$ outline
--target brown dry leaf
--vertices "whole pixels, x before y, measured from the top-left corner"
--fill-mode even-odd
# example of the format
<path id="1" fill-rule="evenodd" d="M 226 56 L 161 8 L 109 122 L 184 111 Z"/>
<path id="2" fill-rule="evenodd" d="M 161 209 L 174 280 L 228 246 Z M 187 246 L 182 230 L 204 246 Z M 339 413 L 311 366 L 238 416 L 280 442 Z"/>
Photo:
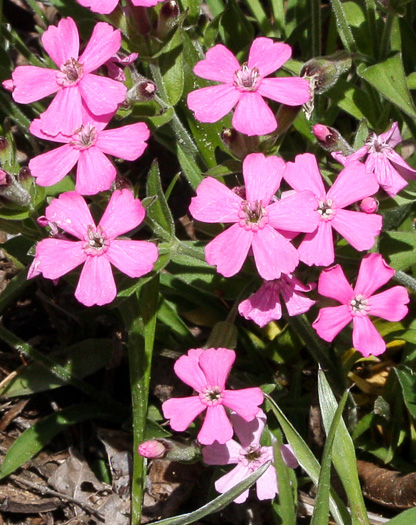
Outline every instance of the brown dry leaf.
<path id="1" fill-rule="evenodd" d="M 102 429 L 97 430 L 97 436 L 105 447 L 112 476 L 112 487 L 115 493 L 124 498 L 129 498 L 130 490 L 130 483 L 132 471 L 132 459 L 131 452 L 132 446 L 131 439 L 131 435 L 121 431 Z"/>

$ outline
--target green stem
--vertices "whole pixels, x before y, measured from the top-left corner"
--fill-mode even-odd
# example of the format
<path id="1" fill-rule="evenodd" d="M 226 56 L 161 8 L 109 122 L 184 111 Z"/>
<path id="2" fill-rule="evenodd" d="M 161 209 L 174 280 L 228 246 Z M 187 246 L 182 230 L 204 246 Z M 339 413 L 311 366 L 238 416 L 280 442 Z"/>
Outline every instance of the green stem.
<path id="1" fill-rule="evenodd" d="M 375 50 L 374 47 L 377 41 L 377 37 L 376 12 L 375 0 L 365 0 L 366 8 L 366 15 L 369 33 L 369 40 L 372 45 L 373 54 Z"/>
<path id="2" fill-rule="evenodd" d="M 393 279 L 402 285 L 403 285 L 409 288 L 415 293 L 416 293 L 416 279 L 410 276 L 404 272 L 402 271 L 396 271 L 395 275 L 394 275 Z"/>
<path id="3" fill-rule="evenodd" d="M 128 351 L 133 423 L 133 465 L 131 502 L 131 525 L 140 525 L 141 521 L 145 473 L 145 467 L 144 458 L 137 453 L 137 449 L 140 443 L 144 441 L 146 425 L 146 420 L 148 405 L 150 375 L 156 323 L 156 317 L 159 292 L 159 284 L 158 275 L 150 281 L 143 285 L 140 299 L 134 294 L 120 306 L 120 311 L 128 331 Z"/>
<path id="4" fill-rule="evenodd" d="M 284 0 L 271 0 L 271 5 L 273 14 L 275 30 L 275 36 L 284 40 L 286 35 L 285 32 L 285 17 Z"/>
<path id="5" fill-rule="evenodd" d="M 332 9 L 335 15 L 339 35 L 346 50 L 350 52 L 357 52 L 357 46 L 355 41 L 342 4 L 341 0 L 331 0 Z"/>
<path id="6" fill-rule="evenodd" d="M 391 35 L 393 24 L 395 18 L 395 14 L 389 12 L 387 15 L 379 48 L 380 52 L 380 58 L 383 59 L 385 58 L 389 50 L 390 44 Z"/>
<path id="7" fill-rule="evenodd" d="M 322 31 L 321 12 L 321 0 L 311 0 L 311 57 L 321 56 L 321 35 Z"/>

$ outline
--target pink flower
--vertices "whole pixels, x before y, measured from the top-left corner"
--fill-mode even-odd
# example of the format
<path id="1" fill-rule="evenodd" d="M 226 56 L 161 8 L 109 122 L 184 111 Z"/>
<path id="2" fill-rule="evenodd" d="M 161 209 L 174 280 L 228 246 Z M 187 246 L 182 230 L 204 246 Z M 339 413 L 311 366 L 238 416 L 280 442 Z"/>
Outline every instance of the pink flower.
<path id="1" fill-rule="evenodd" d="M 233 128 L 247 135 L 261 135 L 273 132 L 277 128 L 278 124 L 273 112 L 265 102 L 262 97 L 268 98 L 287 105 L 294 106 L 302 105 L 310 99 L 309 82 L 305 79 L 297 77 L 266 77 L 278 69 L 291 57 L 292 51 L 289 45 L 279 42 L 275 43 L 272 39 L 262 37 L 254 39 L 249 52 L 248 61 L 241 66 L 233 54 L 223 45 L 219 44 L 207 51 L 205 59 L 198 62 L 193 69 L 195 74 L 205 79 L 221 82 L 222 84 L 203 88 L 189 93 L 187 100 L 188 105 L 199 121 L 212 123 L 221 119 L 236 106 L 232 121 Z"/>
<path id="2" fill-rule="evenodd" d="M 15 87 L 12 79 L 7 79 L 2 82 L 2 87 L 8 91 L 13 92 L 13 91 Z"/>
<path id="3" fill-rule="evenodd" d="M 289 316 L 299 315 L 309 310 L 315 301 L 305 296 L 303 292 L 308 292 L 313 289 L 316 285 L 304 285 L 295 277 L 291 275 L 282 275 L 281 278 L 270 281 L 265 281 L 258 291 L 239 304 L 238 309 L 239 313 L 247 319 L 252 320 L 262 328 L 273 320 L 279 320 L 282 316 L 282 310 L 280 298 L 280 293 L 286 306 Z"/>
<path id="4" fill-rule="evenodd" d="M 116 7 L 119 1 L 120 0 L 77 0 L 78 3 L 83 6 L 91 9 L 91 11 L 102 14 L 108 14 L 112 12 Z M 152 7 L 165 0 L 131 0 L 131 3 L 135 6 Z"/>
<path id="5" fill-rule="evenodd" d="M 82 123 L 82 100 L 94 115 L 101 115 L 115 112 L 119 104 L 125 100 L 126 88 L 123 84 L 112 79 L 92 74 L 119 50 L 121 43 L 121 34 L 119 30 L 115 30 L 108 24 L 102 21 L 96 24 L 89 42 L 79 58 L 79 36 L 76 24 L 72 18 L 61 19 L 58 26 L 50 26 L 42 36 L 43 46 L 60 70 L 48 69 L 29 65 L 17 67 L 12 74 L 14 88 L 12 96 L 17 103 L 31 103 L 53 94 L 57 93 L 47 110 L 41 115 L 42 131 L 53 136 L 58 134 L 71 135 Z"/>
<path id="6" fill-rule="evenodd" d="M 216 179 L 209 177 L 203 180 L 197 189 L 197 196 L 192 199 L 189 211 L 195 219 L 210 223 L 235 223 L 206 245 L 205 254 L 208 264 L 217 265 L 217 271 L 226 277 L 234 275 L 240 270 L 251 248 L 252 248 L 257 269 L 263 279 L 270 280 L 279 278 L 282 273 L 289 274 L 295 269 L 299 261 L 297 250 L 293 246 L 278 230 L 294 232 L 310 232 L 316 229 L 319 219 L 314 209 L 315 198 L 310 191 L 297 193 L 274 202 L 274 195 L 280 184 L 284 169 L 284 161 L 277 157 L 266 158 L 262 153 L 248 154 L 243 163 L 243 175 L 245 183 L 245 196 L 240 196 Z"/>
<path id="7" fill-rule="evenodd" d="M 319 336 L 330 343 L 340 331 L 353 320 L 353 347 L 365 356 L 372 355 L 379 355 L 385 351 L 386 346 L 382 338 L 370 320 L 368 315 L 377 316 L 392 322 L 401 321 L 406 315 L 409 309 L 405 306 L 409 301 L 409 296 L 406 288 L 402 286 L 396 286 L 377 294 L 373 295 L 376 290 L 388 282 L 394 275 L 394 270 L 385 262 L 380 254 L 371 253 L 363 258 L 354 290 L 349 284 L 341 267 L 337 265 L 323 271 L 319 279 L 318 290 L 321 295 L 334 299 L 342 304 L 339 306 L 322 308 L 313 325 Z"/>
<path id="8" fill-rule="evenodd" d="M 127 66 L 133 63 L 138 57 L 138 53 L 133 53 L 126 55 L 122 55 L 121 53 L 117 53 L 109 59 L 104 65 L 107 69 L 109 77 L 119 81 L 124 82 L 126 78 L 123 71 L 123 67 Z"/>
<path id="9" fill-rule="evenodd" d="M 250 421 L 254 419 L 259 410 L 258 406 L 263 402 L 263 395 L 260 388 L 256 387 L 239 390 L 225 390 L 225 383 L 235 359 L 236 355 L 234 351 L 226 348 L 210 348 L 206 350 L 200 349 L 190 349 L 188 353 L 177 360 L 174 367 L 175 372 L 180 379 L 194 389 L 199 395 L 182 398 L 171 398 L 164 402 L 162 406 L 164 417 L 170 420 L 170 425 L 174 431 L 184 431 L 197 416 L 206 410 L 206 415 L 201 429 L 198 434 L 198 440 L 203 444 L 211 444 L 215 441 L 226 443 L 233 436 L 233 429 L 224 407 L 234 410 L 238 414 L 246 421 Z"/>
<path id="10" fill-rule="evenodd" d="M 378 209 L 379 205 L 379 203 L 376 198 L 370 197 L 365 197 L 360 203 L 360 210 L 366 213 L 369 214 L 375 213 Z"/>
<path id="11" fill-rule="evenodd" d="M 306 234 L 298 249 L 300 260 L 309 265 L 327 266 L 334 262 L 334 256 L 333 229 L 343 237 L 356 249 L 361 251 L 370 249 L 374 244 L 376 236 L 380 233 L 382 225 L 382 217 L 376 214 L 370 215 L 360 212 L 348 210 L 344 208 L 376 192 L 378 188 L 375 178 L 366 174 L 364 165 L 359 162 L 350 163 L 340 173 L 327 193 L 325 189 L 315 156 L 307 153 L 296 156 L 295 162 L 287 162 L 284 178 L 296 191 L 309 190 L 315 194 L 315 209 L 319 219 L 318 227 L 311 233 Z"/>
<path id="12" fill-rule="evenodd" d="M 56 224 L 68 234 L 76 238 L 76 240 L 53 238 L 44 239 L 37 244 L 35 257 L 36 265 L 32 270 L 35 274 L 42 273 L 45 278 L 56 280 L 84 263 L 75 293 L 75 297 L 86 306 L 109 304 L 115 297 L 117 292 L 111 268 L 111 264 L 130 277 L 137 278 L 151 271 L 158 256 L 157 246 L 150 242 L 115 238 L 137 227 L 144 220 L 145 212 L 140 200 L 134 198 L 129 190 L 118 190 L 113 193 L 99 224 L 96 226 L 85 200 L 76 192 L 63 193 L 46 208 L 45 213 L 47 220 Z"/>
<path id="13" fill-rule="evenodd" d="M 261 467 L 265 463 L 274 459 L 272 446 L 261 446 L 260 441 L 266 422 L 266 415 L 260 410 L 256 418 L 248 423 L 233 412 L 230 417 L 240 443 L 232 439 L 225 444 L 214 444 L 203 448 L 203 459 L 206 464 L 213 465 L 219 465 L 238 464 L 235 468 L 215 482 L 215 487 L 218 492 L 223 493 L 231 489 Z M 278 492 L 278 485 L 275 468 L 272 463 L 270 466 L 256 482 L 256 491 L 259 500 L 273 499 Z M 289 468 L 295 468 L 299 465 L 290 445 L 282 445 L 280 451 L 283 459 Z M 249 494 L 248 489 L 234 500 L 235 504 L 245 502 Z"/>
<path id="14" fill-rule="evenodd" d="M 167 451 L 167 447 L 160 441 L 156 440 L 149 440 L 139 445 L 138 449 L 138 453 L 143 457 L 151 459 L 160 458 L 164 456 Z"/>
<path id="15" fill-rule="evenodd" d="M 398 123 L 394 122 L 390 130 L 380 135 L 373 133 L 370 134 L 364 146 L 351 155 L 345 157 L 341 154 L 337 152 L 332 154 L 335 159 L 346 166 L 357 160 L 365 158 L 365 164 L 367 172 L 374 174 L 378 183 L 386 192 L 389 196 L 393 197 L 409 183 L 404 179 L 416 179 L 416 170 L 406 163 L 404 160 L 393 148 L 403 141 L 398 127 Z"/>
<path id="16" fill-rule="evenodd" d="M 66 144 L 29 160 L 29 167 L 39 186 L 51 186 L 60 181 L 77 164 L 76 184 L 75 188 L 78 193 L 85 195 L 92 195 L 110 188 L 115 179 L 117 171 L 115 167 L 108 159 L 105 154 L 132 161 L 136 159 L 142 155 L 147 146 L 146 141 L 150 135 L 147 125 L 143 123 L 137 123 L 109 130 L 104 130 L 111 118 L 112 114 L 95 117 L 83 108 L 82 124 L 68 136 L 59 134 L 54 137 L 42 132 L 42 119 L 35 119 L 30 126 L 31 133 L 38 137 L 43 139 Z"/>

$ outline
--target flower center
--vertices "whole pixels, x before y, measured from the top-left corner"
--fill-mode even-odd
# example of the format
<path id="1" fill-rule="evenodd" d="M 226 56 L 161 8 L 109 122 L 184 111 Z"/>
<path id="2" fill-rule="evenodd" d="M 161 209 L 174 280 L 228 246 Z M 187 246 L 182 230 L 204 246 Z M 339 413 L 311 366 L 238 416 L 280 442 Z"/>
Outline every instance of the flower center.
<path id="1" fill-rule="evenodd" d="M 239 213 L 239 225 L 247 230 L 257 231 L 264 228 L 264 227 L 268 222 L 268 218 L 266 209 L 263 206 L 261 201 L 257 201 L 251 202 L 245 200 L 241 202 L 241 207 Z"/>
<path id="2" fill-rule="evenodd" d="M 241 68 L 234 73 L 234 86 L 238 88 L 241 91 L 255 91 L 258 87 L 261 79 L 258 67 L 249 68 L 247 64 L 248 63 L 244 63 Z"/>
<path id="3" fill-rule="evenodd" d="M 353 316 L 361 317 L 365 316 L 369 313 L 370 307 L 368 303 L 368 299 L 366 299 L 360 294 L 351 299 L 349 306 L 350 311 Z"/>
<path id="4" fill-rule="evenodd" d="M 328 221 L 332 220 L 335 216 L 335 210 L 333 207 L 333 203 L 332 199 L 328 199 L 324 200 L 319 200 L 319 202 L 318 207 L 316 211 L 321 215 L 322 220 Z"/>
<path id="5" fill-rule="evenodd" d="M 208 406 L 215 406 L 223 403 L 223 393 L 218 385 L 213 387 L 207 385 L 199 395 L 199 397 L 202 403 Z"/>
<path id="6" fill-rule="evenodd" d="M 267 461 L 272 458 L 271 447 L 263 447 L 252 445 L 250 447 L 240 450 L 239 457 L 239 462 L 243 464 L 243 466 L 248 467 L 252 471 L 257 469 Z"/>
<path id="7" fill-rule="evenodd" d="M 66 87 L 76 85 L 81 79 L 83 75 L 83 65 L 73 58 L 72 58 L 61 66 L 60 71 L 56 74 L 57 83 L 63 87 Z"/>
<path id="8" fill-rule="evenodd" d="M 92 225 L 87 226 L 87 233 L 84 239 L 86 243 L 83 248 L 87 255 L 94 256 L 98 256 L 104 254 L 107 250 L 109 246 L 110 242 L 105 233 L 100 226 L 96 227 Z"/>
<path id="9" fill-rule="evenodd" d="M 369 147 L 368 152 L 371 153 L 384 153 L 384 152 L 392 149 L 388 144 L 379 140 L 378 136 L 374 133 L 370 133 L 366 141 L 365 145 Z"/>
<path id="10" fill-rule="evenodd" d="M 97 135 L 95 128 L 89 124 L 85 125 L 82 125 L 74 134 L 71 138 L 70 145 L 74 147 L 74 149 L 79 150 L 83 150 L 87 149 L 95 143 Z"/>

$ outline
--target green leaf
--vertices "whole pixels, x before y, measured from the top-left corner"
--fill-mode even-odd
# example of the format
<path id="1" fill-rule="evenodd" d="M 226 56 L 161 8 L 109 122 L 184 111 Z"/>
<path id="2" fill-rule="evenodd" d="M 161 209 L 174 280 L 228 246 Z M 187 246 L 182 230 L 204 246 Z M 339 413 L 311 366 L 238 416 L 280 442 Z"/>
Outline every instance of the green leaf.
<path id="1" fill-rule="evenodd" d="M 87 339 L 79 343 L 71 346 L 50 355 L 51 358 L 64 369 L 71 372 L 80 378 L 82 378 L 94 373 L 109 363 L 114 349 L 112 340 L 108 339 Z M 39 363 L 34 362 L 27 367 L 0 390 L 0 394 L 9 397 L 13 397 L 32 394 L 38 392 L 54 389 L 63 386 L 68 385 L 68 381 L 58 377 Z"/>
<path id="2" fill-rule="evenodd" d="M 27 274 L 26 271 L 20 271 L 16 276 L 12 278 L 5 289 L 1 292 L 0 297 L 0 314 L 7 307 L 9 303 L 17 298 L 30 283 L 27 278 Z"/>
<path id="3" fill-rule="evenodd" d="M 403 270 L 416 263 L 416 258 L 415 253 L 416 247 L 416 236 L 414 232 L 397 232 L 391 231 L 389 232 L 384 232 L 381 237 L 380 242 L 380 252 L 384 255 L 391 266 L 396 270 Z"/>
<path id="4" fill-rule="evenodd" d="M 165 49 L 165 52 L 160 56 L 159 61 L 160 72 L 163 80 L 164 87 L 164 91 L 170 104 L 173 106 L 179 101 L 182 95 L 184 86 L 184 75 L 182 45 L 183 39 L 182 32 L 182 28 L 178 27 Z"/>
<path id="5" fill-rule="evenodd" d="M 412 508 L 401 513 L 397 516 L 388 521 L 388 525 L 413 525 L 416 521 L 416 508 Z"/>
<path id="6" fill-rule="evenodd" d="M 221 24 L 225 34 L 225 45 L 235 53 L 239 52 L 250 44 L 254 37 L 254 30 L 252 25 L 237 4 L 236 0 L 228 0 L 226 7 L 224 11 Z"/>
<path id="7" fill-rule="evenodd" d="M 412 417 L 416 419 L 416 376 L 413 370 L 408 367 L 404 367 L 392 368 L 397 377 L 399 381 L 402 391 L 404 402 Z"/>
<path id="8" fill-rule="evenodd" d="M 208 515 L 218 512 L 224 508 L 241 494 L 255 483 L 260 476 L 269 468 L 271 462 L 267 462 L 251 474 L 244 480 L 231 489 L 197 510 L 193 512 L 174 517 L 153 522 L 153 525 L 189 525 Z"/>
<path id="9" fill-rule="evenodd" d="M 332 457 L 333 463 L 341 479 L 350 504 L 352 519 L 354 525 L 369 525 L 367 513 L 359 481 L 357 467 L 354 445 L 343 420 L 341 418 L 334 440 L 334 445 L 332 451 Z M 323 422 L 327 436 L 329 435 L 330 429 L 337 410 L 337 402 L 322 370 L 318 372 L 318 388 L 321 411 Z"/>
<path id="10" fill-rule="evenodd" d="M 103 419 L 117 421 L 119 418 L 108 412 L 103 411 L 101 406 L 97 404 L 82 404 L 69 407 L 44 418 L 23 432 L 10 447 L 6 455 L 0 468 L 0 480 L 12 473 L 26 462 L 35 456 L 39 452 L 58 434 L 67 428 L 79 422 L 91 419 Z"/>
<path id="11" fill-rule="evenodd" d="M 358 67 L 358 74 L 377 90 L 380 94 L 390 101 L 412 118 L 416 118 L 416 109 L 408 89 L 407 83 L 402 61 L 401 54 L 397 54 L 380 63 L 366 68 Z"/>
<path id="12" fill-rule="evenodd" d="M 195 161 L 193 157 L 189 156 L 185 148 L 182 144 L 178 142 L 177 145 L 177 154 L 180 165 L 192 188 L 196 189 L 203 179 L 201 170 Z"/>
<path id="13" fill-rule="evenodd" d="M 163 236 L 164 240 L 170 241 L 175 235 L 174 221 L 164 194 L 162 188 L 159 169 L 157 160 L 154 160 L 150 169 L 147 182 L 146 189 L 148 197 L 156 197 L 156 200 L 147 209 L 147 218 L 151 221 L 152 225 L 157 225 L 156 233 L 160 232 L 160 228 L 164 232 Z"/>
<path id="14" fill-rule="evenodd" d="M 350 52 L 354 52 L 358 50 L 345 12 L 343 4 L 340 0 L 331 0 L 332 7 L 336 20 L 339 35 L 346 50 Z"/>

